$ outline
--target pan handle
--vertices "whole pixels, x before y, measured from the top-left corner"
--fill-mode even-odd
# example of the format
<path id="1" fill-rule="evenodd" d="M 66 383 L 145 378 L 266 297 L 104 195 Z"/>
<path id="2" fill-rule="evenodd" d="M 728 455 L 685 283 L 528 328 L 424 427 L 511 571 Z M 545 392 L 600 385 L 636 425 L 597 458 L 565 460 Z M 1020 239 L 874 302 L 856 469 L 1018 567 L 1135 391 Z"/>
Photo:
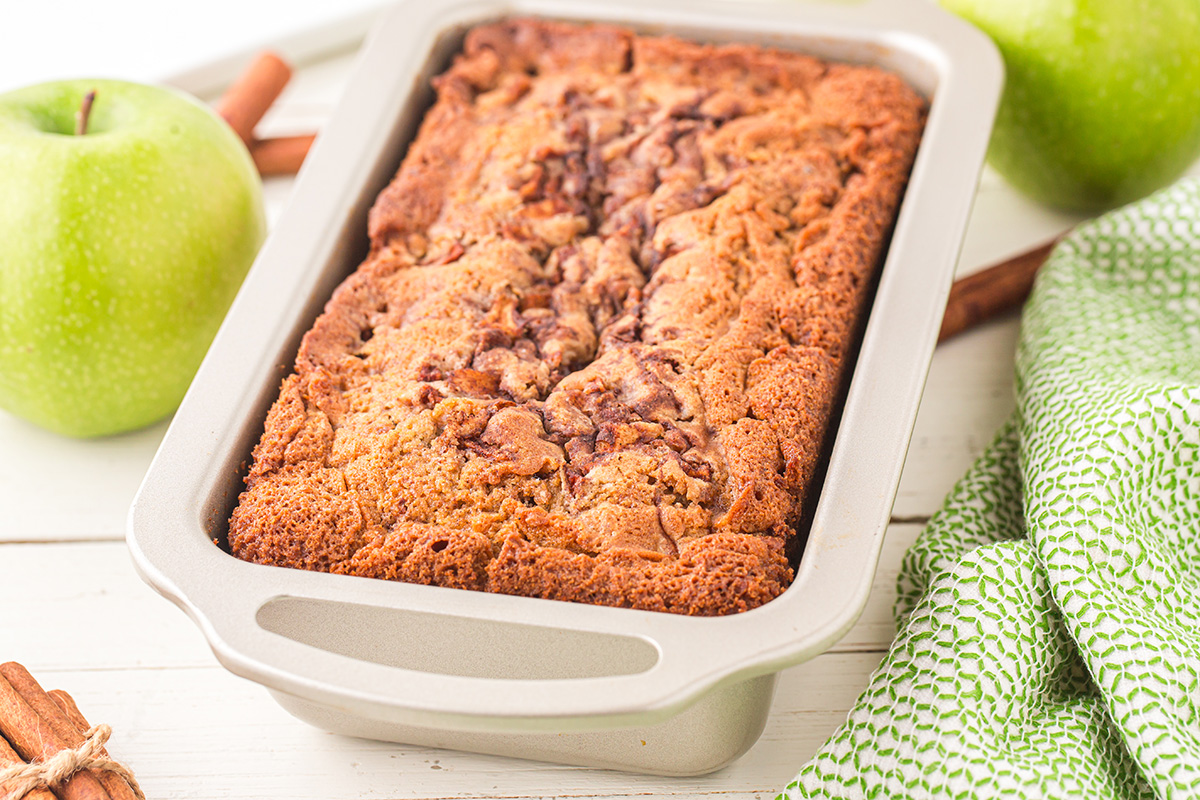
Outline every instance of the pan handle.
<path id="1" fill-rule="evenodd" d="M 342 587 L 330 587 L 329 576 L 289 571 L 288 594 L 262 592 L 264 567 L 246 564 L 254 579 L 227 582 L 219 599 L 210 594 L 197 605 L 184 605 L 203 628 L 216 655 L 229 670 L 287 694 L 384 722 L 485 731 L 560 731 L 649 724 L 677 713 L 715 686 L 775 671 L 766 663 L 742 675 L 744 643 L 728 618 L 691 619 L 623 609 L 566 606 L 572 622 L 558 622 L 552 607 L 545 624 L 503 619 L 513 606 L 547 601 L 479 594 L 479 606 L 493 612 L 485 616 L 463 610 L 461 590 L 381 584 L 365 579 L 347 579 Z M 727 658 L 714 657 L 710 637 L 731 634 Z M 454 593 L 455 602 L 441 603 L 444 591 Z M 621 631 L 620 624 L 642 628 L 639 633 Z"/>

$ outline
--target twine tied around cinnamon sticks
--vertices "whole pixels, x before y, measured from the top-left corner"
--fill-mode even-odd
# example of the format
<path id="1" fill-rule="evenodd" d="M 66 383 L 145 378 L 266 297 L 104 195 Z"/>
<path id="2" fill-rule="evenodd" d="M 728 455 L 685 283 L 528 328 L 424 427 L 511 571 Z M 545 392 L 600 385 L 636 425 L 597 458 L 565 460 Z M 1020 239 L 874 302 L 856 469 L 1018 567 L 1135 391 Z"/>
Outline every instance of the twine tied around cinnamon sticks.
<path id="1" fill-rule="evenodd" d="M 145 800 L 145 796 L 130 770 L 122 764 L 108 757 L 104 747 L 112 732 L 109 726 L 102 724 L 91 728 L 86 733 L 84 743 L 77 748 L 62 750 L 45 761 L 16 765 L 0 770 L 0 787 L 4 792 L 5 800 L 18 800 L 29 797 L 37 791 L 64 785 L 76 773 L 87 768 L 115 773 L 126 782 L 137 800 Z"/>
<path id="2" fill-rule="evenodd" d="M 0 664 L 0 799 L 9 800 L 146 800 L 131 771 L 110 757 L 104 746 L 112 731 L 107 725 L 91 726 L 68 694 L 59 690 L 46 692 L 23 666 L 15 662 Z"/>

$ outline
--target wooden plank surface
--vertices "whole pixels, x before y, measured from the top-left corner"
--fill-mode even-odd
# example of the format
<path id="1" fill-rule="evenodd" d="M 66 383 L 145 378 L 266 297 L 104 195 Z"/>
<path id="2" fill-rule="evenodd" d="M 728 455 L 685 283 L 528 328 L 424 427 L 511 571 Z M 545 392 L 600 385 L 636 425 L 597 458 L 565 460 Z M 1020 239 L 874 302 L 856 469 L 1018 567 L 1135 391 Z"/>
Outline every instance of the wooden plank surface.
<path id="1" fill-rule="evenodd" d="M 112 755 L 131 764 L 149 798 L 291 798 L 295 800 L 346 798 L 720 797 L 749 799 L 774 796 L 801 763 L 837 728 L 860 689 L 861 678 L 878 664 L 879 653 L 830 654 L 782 673 L 773 709 L 764 734 L 745 757 L 715 774 L 693 778 L 662 778 L 383 743 L 325 733 L 292 719 L 258 686 L 230 675 L 219 667 L 135 668 L 116 670 L 39 670 L 36 676 L 48 688 L 69 687 L 90 721 L 110 724 L 115 732 L 108 745 Z"/>

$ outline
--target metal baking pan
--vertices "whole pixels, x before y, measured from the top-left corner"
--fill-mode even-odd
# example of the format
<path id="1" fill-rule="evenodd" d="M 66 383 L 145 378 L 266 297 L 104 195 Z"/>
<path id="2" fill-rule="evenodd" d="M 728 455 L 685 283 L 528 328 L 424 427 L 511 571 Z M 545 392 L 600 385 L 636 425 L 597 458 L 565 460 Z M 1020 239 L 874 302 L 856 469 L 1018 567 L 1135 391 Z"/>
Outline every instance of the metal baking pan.
<path id="1" fill-rule="evenodd" d="M 872 0 L 856 4 L 713 0 L 413 0 L 392 8 L 366 43 L 346 92 L 297 181 L 293 200 L 268 239 L 169 430 L 130 511 L 128 542 L 143 579 L 190 614 L 228 670 L 267 686 L 288 711 L 327 730 L 380 739 L 663 774 L 700 774 L 726 765 L 751 747 L 766 721 L 777 671 L 819 654 L 845 635 L 866 602 L 986 147 L 1002 80 L 1001 61 L 990 40 L 924 0 Z M 473 592 L 263 566 L 240 561 L 219 546 L 262 423 L 301 338 L 334 288 L 366 254 L 366 210 L 393 174 L 431 96 L 427 80 L 446 66 L 468 26 L 513 15 L 614 22 L 698 40 L 759 43 L 893 69 L 932 100 L 928 123 L 885 260 L 794 584 L 779 598 L 745 614 L 700 618 Z"/>

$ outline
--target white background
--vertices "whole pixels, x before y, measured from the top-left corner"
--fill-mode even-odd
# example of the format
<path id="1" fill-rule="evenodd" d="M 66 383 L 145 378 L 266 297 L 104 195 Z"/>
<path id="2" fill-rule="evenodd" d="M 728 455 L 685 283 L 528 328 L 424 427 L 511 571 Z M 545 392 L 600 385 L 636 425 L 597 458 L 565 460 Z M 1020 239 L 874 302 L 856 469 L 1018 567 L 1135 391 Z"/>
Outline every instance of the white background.
<path id="1" fill-rule="evenodd" d="M 385 7 L 381 0 L 201 0 L 192 3 L 173 0 L 0 0 L 0 92 L 47 80 L 75 78 L 116 78 L 155 82 L 210 60 L 257 48 L 263 43 L 339 20 L 351 14 Z"/>

